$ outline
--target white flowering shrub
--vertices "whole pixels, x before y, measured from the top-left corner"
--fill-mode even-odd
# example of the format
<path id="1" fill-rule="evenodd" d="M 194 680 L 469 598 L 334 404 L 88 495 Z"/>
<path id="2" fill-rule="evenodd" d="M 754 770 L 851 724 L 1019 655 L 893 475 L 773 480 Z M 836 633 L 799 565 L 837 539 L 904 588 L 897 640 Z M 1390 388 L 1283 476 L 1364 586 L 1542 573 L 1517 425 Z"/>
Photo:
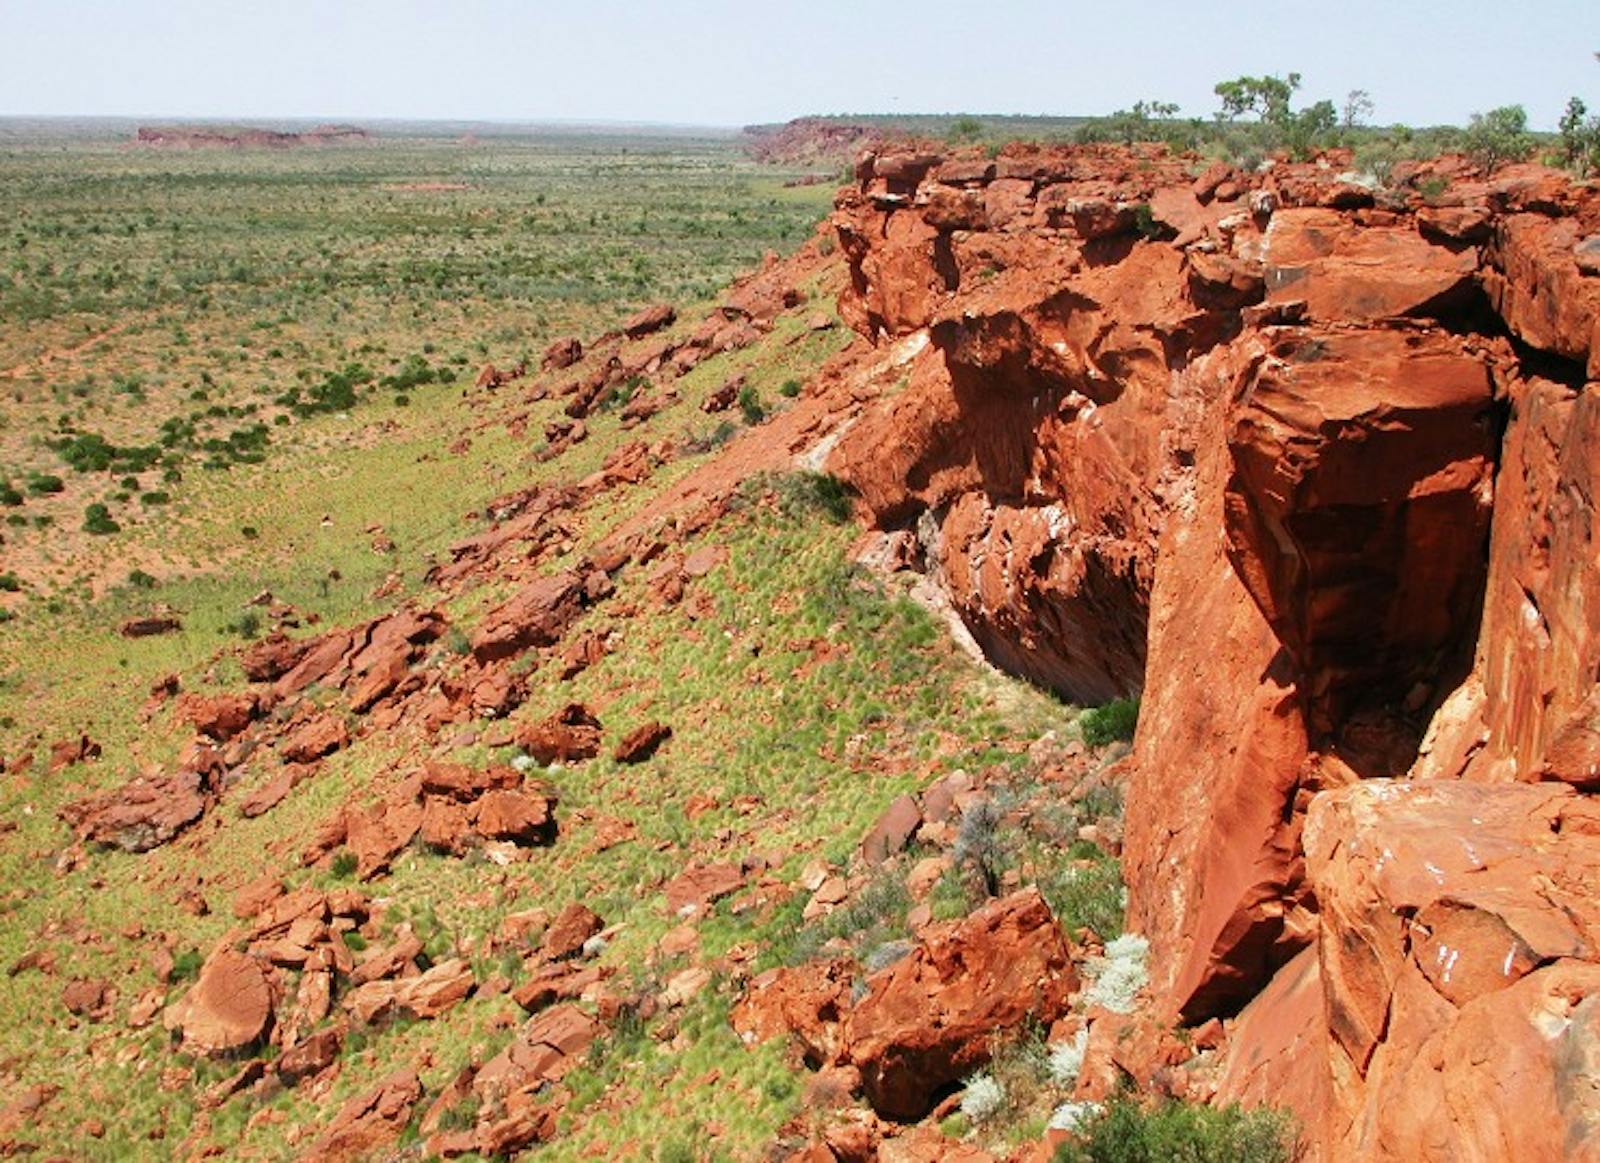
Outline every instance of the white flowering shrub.
<path id="1" fill-rule="evenodd" d="M 960 1101 L 960 1111 L 972 1125 L 976 1125 L 994 1116 L 1005 1104 L 1006 1092 L 1002 1084 L 988 1074 L 976 1074 L 967 1081 L 965 1090 Z"/>
<path id="2" fill-rule="evenodd" d="M 1135 997 L 1148 980 L 1147 961 L 1149 949 L 1148 940 L 1140 935 L 1128 933 L 1121 936 L 1107 944 L 1104 955 L 1089 959 L 1084 972 L 1093 980 L 1083 996 L 1086 1006 L 1099 1006 L 1116 1013 L 1132 1012 Z"/>
<path id="3" fill-rule="evenodd" d="M 1101 1109 L 1100 1104 L 1090 1101 L 1064 1103 L 1054 1111 L 1048 1123 L 1049 1129 L 1065 1131 L 1075 1131 L 1087 1119 L 1099 1113 Z"/>
<path id="4" fill-rule="evenodd" d="M 1071 1040 L 1053 1047 L 1049 1055 L 1047 1068 L 1051 1081 L 1059 1086 L 1070 1087 L 1075 1084 L 1082 1067 L 1088 1040 L 1088 1028 L 1084 1027 L 1078 1031 Z"/>

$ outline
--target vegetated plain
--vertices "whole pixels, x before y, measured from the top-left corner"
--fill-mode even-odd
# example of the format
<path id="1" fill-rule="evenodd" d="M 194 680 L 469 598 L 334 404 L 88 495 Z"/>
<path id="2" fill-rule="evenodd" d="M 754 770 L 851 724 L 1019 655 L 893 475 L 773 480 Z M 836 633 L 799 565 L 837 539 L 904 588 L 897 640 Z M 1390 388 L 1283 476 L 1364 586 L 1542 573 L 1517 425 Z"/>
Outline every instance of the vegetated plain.
<path id="1" fill-rule="evenodd" d="M 22 585 L 0 599 L 12 614 L 39 601 L 75 602 L 122 582 L 134 568 L 157 577 L 199 569 L 239 549 L 237 529 L 214 528 L 250 465 L 284 461 L 311 446 L 370 440 L 377 428 L 416 426 L 396 405 L 420 405 L 469 383 L 487 358 L 515 364 L 556 334 L 596 332 L 647 301 L 703 298 L 767 250 L 797 244 L 827 204 L 826 188 L 785 188 L 788 173 L 748 165 L 728 140 L 561 133 L 540 137 L 382 139 L 367 146 L 276 151 L 176 151 L 81 140 L 12 145 L 0 159 L 0 504 L 6 568 Z M 336 412 L 349 418 L 303 423 Z"/>
<path id="2" fill-rule="evenodd" d="M 515 435 L 514 400 L 471 391 L 480 364 L 516 365 L 562 334 L 593 336 L 652 300 L 674 301 L 690 327 L 733 274 L 806 239 L 831 198 L 830 185 L 785 186 L 795 172 L 749 165 L 728 141 L 570 136 L 385 142 L 345 150 L 165 153 L 92 142 L 15 146 L 1 156 L 0 474 L 6 478 L 0 676 L 0 914 L 0 1074 L 8 1091 L 48 1096 L 6 1138 L 84 1159 L 170 1158 L 210 1146 L 234 1158 L 277 1159 L 306 1149 L 341 1106 L 399 1065 L 416 1065 L 432 1099 L 466 1063 L 492 1057 L 522 1020 L 507 994 L 487 990 L 433 1022 L 396 1021 L 349 1038 L 333 1078 L 316 1088 L 227 1094 L 230 1065 L 179 1053 L 160 1020 L 130 1026 L 129 1005 L 156 992 L 174 1002 L 232 924 L 232 894 L 267 871 L 331 889 L 349 872 L 300 869 L 294 855 L 334 809 L 416 762 L 415 741 L 371 733 L 268 814 L 246 820 L 227 802 L 181 843 L 140 855 L 82 850 L 56 813 L 69 800 L 175 764 L 191 736 L 165 707 L 139 712 L 163 675 L 200 694 L 238 685 L 232 649 L 263 631 L 259 594 L 292 608 L 301 634 L 393 608 L 398 601 L 442 602 L 459 628 L 482 616 L 483 594 L 445 600 L 423 577 L 449 544 L 478 529 L 488 499 L 534 483 L 581 479 L 628 439 L 614 408 L 595 415 L 589 441 L 544 464 L 536 435 Z M 702 581 L 697 625 L 651 602 L 646 578 L 627 574 L 615 601 L 633 613 L 608 657 L 571 681 L 537 679 L 520 721 L 584 699 L 620 728 L 653 716 L 677 725 L 672 747 L 643 777 L 606 759 L 552 777 L 562 798 L 562 841 L 508 868 L 409 850 L 373 892 L 385 899 L 384 933 L 408 923 L 433 957 L 468 956 L 479 981 L 519 978 L 518 959 L 484 951 L 507 914 L 584 900 L 617 929 L 600 963 L 646 993 L 682 964 L 653 953 L 670 925 L 661 884 L 689 861 L 757 848 L 786 882 L 816 859 L 838 866 L 893 797 L 956 770 L 1001 772 L 1019 813 L 984 837 L 984 876 L 1043 885 L 1064 924 L 1116 936 L 1122 911 L 1115 861 L 1072 843 L 1083 818 L 1036 779 L 1051 760 L 1035 741 L 1069 721 L 1052 699 L 973 665 L 899 589 L 850 564 L 851 530 L 799 480 L 756 480 L 707 537 L 729 556 Z M 619 1148 L 666 1157 L 752 1158 L 802 1111 L 803 1072 L 777 1044 L 746 1049 L 726 1022 L 735 989 L 719 977 L 682 1008 L 599 1042 L 567 1084 L 574 1094 L 551 1158 Z M 675 384 L 684 400 L 656 426 L 689 450 L 639 485 L 592 501 L 557 565 L 574 559 L 717 449 L 729 427 L 697 406 L 733 376 L 744 374 L 743 423 L 783 410 L 803 380 L 846 342 L 826 276 L 803 287 L 812 321 L 787 316 L 756 346 L 708 359 Z M 781 965 L 845 941 L 866 955 L 907 935 L 905 867 L 898 864 L 845 911 L 806 923 L 798 897 L 756 908 L 724 901 L 700 927 L 698 960 Z M 1024 1142 L 1061 1097 L 1042 1076 L 984 1133 Z M 106 1020 L 68 1014 L 62 989 L 78 978 L 110 981 L 116 996 Z M 104 750 L 94 762 L 47 772 L 49 743 L 86 734 Z M 929 898 L 935 917 L 961 916 L 978 901 L 952 872 Z M 482 765 L 513 756 L 470 732 L 450 741 L 451 760 Z M 179 619 L 178 633 L 128 640 L 116 627 L 155 609 Z M 619 825 L 632 841 L 600 842 Z"/>

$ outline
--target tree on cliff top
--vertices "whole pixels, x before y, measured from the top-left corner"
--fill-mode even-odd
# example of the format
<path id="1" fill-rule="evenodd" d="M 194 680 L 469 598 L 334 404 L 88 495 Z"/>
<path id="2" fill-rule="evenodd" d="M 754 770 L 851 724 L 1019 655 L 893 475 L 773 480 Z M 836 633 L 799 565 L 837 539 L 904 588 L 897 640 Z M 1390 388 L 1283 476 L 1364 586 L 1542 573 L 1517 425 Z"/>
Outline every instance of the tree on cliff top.
<path id="1" fill-rule="evenodd" d="M 1222 108 L 1217 115 L 1218 119 L 1232 121 L 1247 115 L 1253 115 L 1263 123 L 1280 125 L 1289 120 L 1292 95 L 1301 86 L 1301 74 L 1291 72 L 1285 79 L 1270 75 L 1261 77 L 1242 76 L 1236 79 L 1219 82 L 1213 89 L 1222 102 Z"/>
<path id="2" fill-rule="evenodd" d="M 1292 72 L 1283 78 L 1272 75 L 1257 77 L 1245 76 L 1217 83 L 1214 90 L 1223 105 L 1216 116 L 1219 123 L 1236 121 L 1242 117 L 1253 116 L 1262 128 L 1263 144 L 1269 148 L 1285 148 L 1298 157 L 1305 157 L 1327 142 L 1338 123 L 1338 111 L 1331 101 L 1323 100 L 1298 111 L 1291 109 L 1292 96 L 1301 87 L 1301 74 Z"/>
<path id="3" fill-rule="evenodd" d="M 1504 163 L 1525 158 L 1532 148 L 1533 140 L 1527 131 L 1527 113 L 1522 105 L 1510 105 L 1496 108 L 1482 114 L 1474 113 L 1463 137 L 1463 152 L 1486 174 L 1491 174 Z"/>

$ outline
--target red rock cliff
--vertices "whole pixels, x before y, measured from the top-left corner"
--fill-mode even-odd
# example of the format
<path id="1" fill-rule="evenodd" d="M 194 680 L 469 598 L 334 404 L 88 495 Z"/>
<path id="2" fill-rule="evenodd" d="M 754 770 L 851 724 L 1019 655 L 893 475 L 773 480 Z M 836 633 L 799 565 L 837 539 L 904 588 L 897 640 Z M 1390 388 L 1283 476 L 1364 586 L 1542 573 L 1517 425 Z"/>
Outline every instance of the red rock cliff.
<path id="1" fill-rule="evenodd" d="M 1430 203 L 1415 191 L 1421 168 L 1379 193 L 1339 176 L 1340 158 L 1243 174 L 1152 151 L 1009 148 L 993 158 L 909 152 L 864 157 L 833 218 L 852 275 L 840 308 L 857 331 L 908 356 L 898 389 L 871 403 L 830 454 L 879 526 L 910 529 L 966 625 L 996 664 L 1083 703 L 1143 693 L 1126 819 L 1130 925 L 1150 937 L 1157 1003 L 1178 1021 L 1227 1017 L 1234 1032 L 1223 1094 L 1296 1106 L 1320 1154 L 1365 1159 L 1500 1157 L 1525 1103 L 1545 1114 L 1551 1153 L 1600 1151 L 1599 1053 L 1588 1031 L 1600 958 L 1576 899 L 1594 890 L 1600 840 L 1585 793 L 1600 786 L 1600 585 L 1594 500 L 1600 438 L 1594 379 L 1600 372 L 1600 195 L 1532 166 L 1484 183 L 1450 160 L 1451 188 Z M 1313 1027 L 1285 1040 L 1284 1022 Z"/>

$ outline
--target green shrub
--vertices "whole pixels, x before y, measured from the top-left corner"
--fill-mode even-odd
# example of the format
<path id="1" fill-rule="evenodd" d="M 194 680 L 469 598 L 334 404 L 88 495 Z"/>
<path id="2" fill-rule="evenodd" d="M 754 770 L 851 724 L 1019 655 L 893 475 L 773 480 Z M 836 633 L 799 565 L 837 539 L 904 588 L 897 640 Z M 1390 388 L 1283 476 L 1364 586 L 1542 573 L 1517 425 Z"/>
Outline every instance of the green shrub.
<path id="1" fill-rule="evenodd" d="M 1473 114 L 1469 125 L 1463 137 L 1463 151 L 1485 174 L 1492 174 L 1500 165 L 1525 158 L 1532 148 L 1533 140 L 1527 131 L 1527 116 L 1524 108 L 1518 104 L 1494 109 L 1484 114 Z"/>
<path id="2" fill-rule="evenodd" d="M 1109 942 L 1121 934 L 1124 921 L 1124 890 L 1119 863 L 1115 858 L 1101 854 L 1084 863 L 1070 864 L 1056 871 L 1042 881 L 1039 887 L 1063 931 L 1073 935 L 1082 928 L 1090 929 L 1104 942 Z"/>
<path id="3" fill-rule="evenodd" d="M 204 957 L 198 949 L 189 949 L 179 953 L 174 958 L 169 980 L 175 983 L 198 978 L 199 974 L 204 962 Z"/>
<path id="4" fill-rule="evenodd" d="M 21 580 L 12 572 L 0 573 L 0 591 L 9 592 L 18 592 L 22 587 Z"/>
<path id="5" fill-rule="evenodd" d="M 334 879 L 346 880 L 353 876 L 359 864 L 356 854 L 348 850 L 342 850 L 334 856 L 331 865 L 331 871 Z"/>
<path id="6" fill-rule="evenodd" d="M 14 487 L 8 478 L 0 477 L 0 505 L 12 507 L 21 506 L 24 502 L 24 495 Z"/>
<path id="7" fill-rule="evenodd" d="M 130 572 L 127 583 L 135 588 L 149 590 L 158 587 L 158 579 L 145 571 L 136 568 Z"/>
<path id="8" fill-rule="evenodd" d="M 1268 1109 L 1244 1110 L 1237 1106 L 1214 1108 L 1168 1100 L 1147 1108 L 1132 1096 L 1119 1096 L 1079 1124 L 1076 1139 L 1062 1144 L 1054 1155 L 1055 1163 L 1288 1163 L 1294 1156 L 1294 1137 L 1291 1119 L 1282 1112 Z"/>
<path id="9" fill-rule="evenodd" d="M 65 488 L 64 481 L 58 475 L 30 472 L 27 481 L 27 489 L 29 493 L 38 496 L 61 493 Z"/>
<path id="10" fill-rule="evenodd" d="M 843 524 L 850 519 L 852 512 L 851 499 L 846 485 L 833 475 L 809 471 L 781 474 L 770 481 L 778 496 L 781 511 L 790 518 L 802 518 L 811 514 L 820 514 L 835 524 Z"/>
<path id="11" fill-rule="evenodd" d="M 260 614 L 253 609 L 246 611 L 230 622 L 223 628 L 225 632 L 231 632 L 246 640 L 252 640 L 259 636 L 262 623 Z"/>
<path id="12" fill-rule="evenodd" d="M 97 535 L 107 535 L 119 532 L 122 527 L 111 517 L 106 504 L 96 502 L 86 506 L 83 527 L 86 532 Z"/>
<path id="13" fill-rule="evenodd" d="M 738 398 L 738 403 L 746 423 L 752 425 L 758 424 L 766 418 L 767 411 L 756 388 L 752 385 L 747 385 L 740 390 Z"/>
<path id="14" fill-rule="evenodd" d="M 800 393 L 803 386 L 800 380 L 791 378 L 785 381 L 778 389 L 779 394 L 787 398 L 796 398 Z"/>
<path id="15" fill-rule="evenodd" d="M 1100 707 L 1084 711 L 1078 721 L 1085 745 L 1098 748 L 1116 741 L 1131 741 L 1134 737 L 1139 711 L 1139 699 L 1118 698 Z"/>
<path id="16" fill-rule="evenodd" d="M 975 141 L 981 137 L 984 128 L 982 122 L 971 116 L 964 115 L 956 118 L 951 124 L 948 133 L 949 140 L 956 142 L 968 142 Z"/>

